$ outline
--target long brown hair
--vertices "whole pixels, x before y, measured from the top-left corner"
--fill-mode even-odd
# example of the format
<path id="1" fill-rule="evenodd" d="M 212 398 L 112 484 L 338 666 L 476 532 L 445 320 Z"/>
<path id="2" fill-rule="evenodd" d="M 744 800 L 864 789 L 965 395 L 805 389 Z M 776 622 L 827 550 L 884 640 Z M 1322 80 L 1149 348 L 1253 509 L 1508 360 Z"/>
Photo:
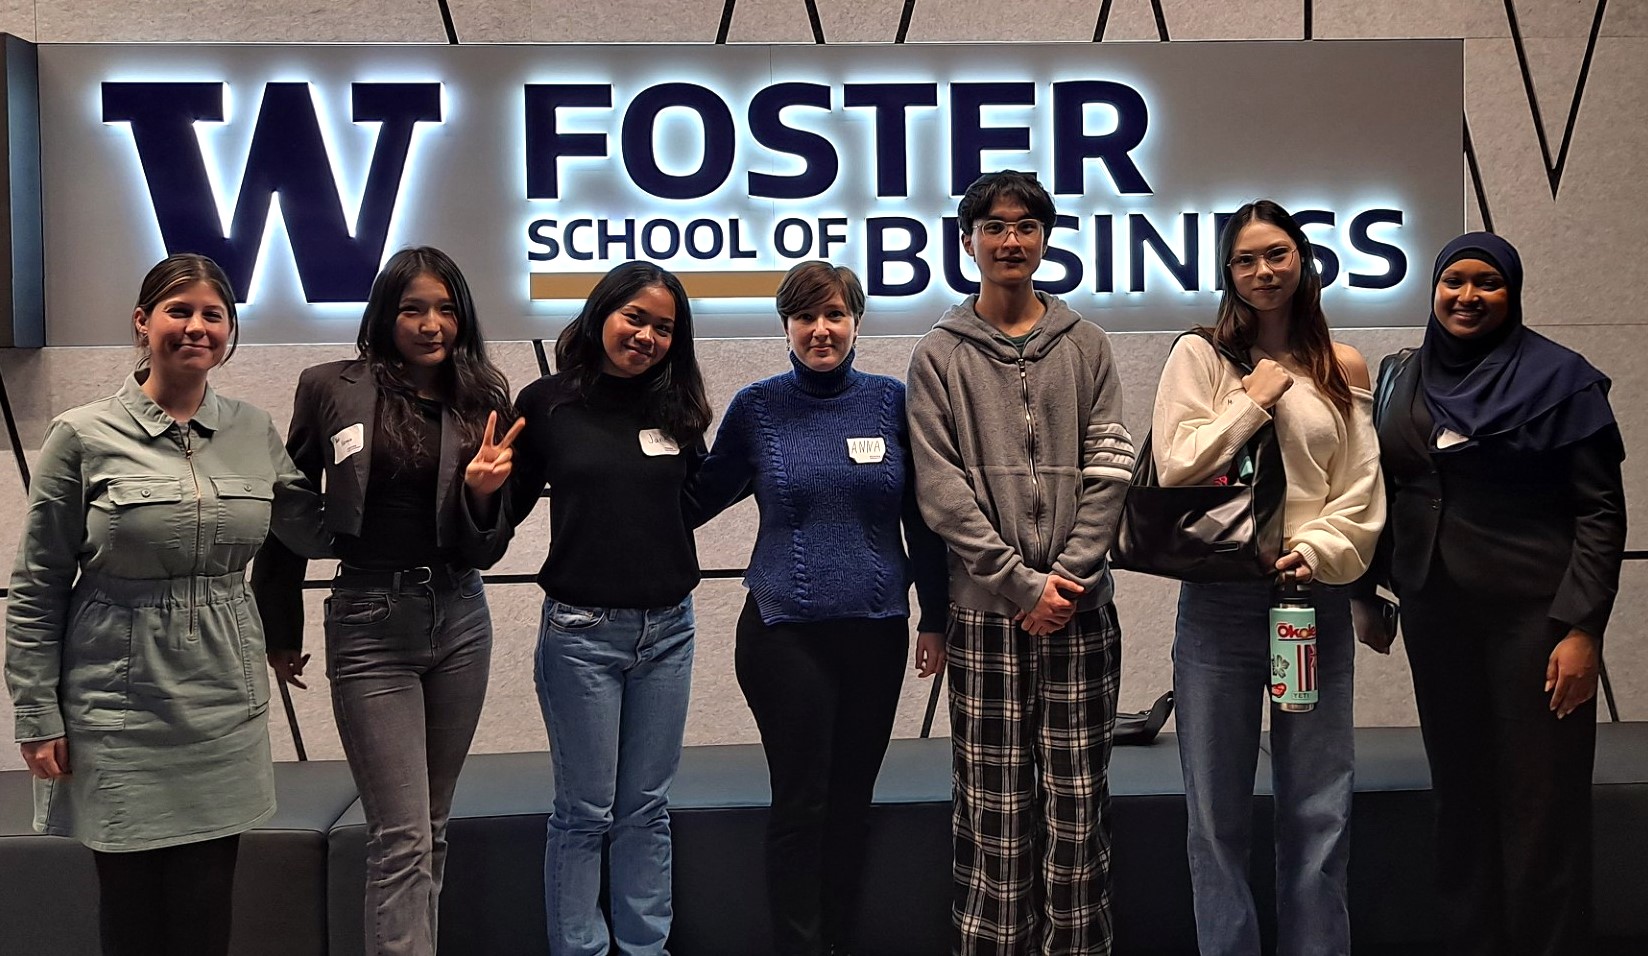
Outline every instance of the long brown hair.
<path id="1" fill-rule="evenodd" d="M 150 316 L 166 297 L 181 289 L 201 282 L 210 286 L 223 302 L 230 327 L 230 336 L 227 349 L 219 365 L 225 364 L 238 348 L 239 325 L 234 292 L 227 277 L 215 261 L 203 255 L 191 253 L 181 253 L 168 256 L 150 269 L 143 280 L 135 308 Z M 137 367 L 141 369 L 150 365 L 151 354 L 147 337 L 133 328 L 134 339 L 139 351 Z"/>
<path id="2" fill-rule="evenodd" d="M 1236 293 L 1233 273 L 1229 265 L 1237 237 L 1246 225 L 1257 220 L 1281 228 L 1297 248 L 1300 266 L 1300 282 L 1292 298 L 1288 328 L 1290 349 L 1303 361 L 1313 383 L 1342 413 L 1348 413 L 1353 403 L 1348 380 L 1335 352 L 1320 300 L 1322 284 L 1310 241 L 1296 221 L 1283 207 L 1273 201 L 1262 199 L 1243 205 L 1226 224 L 1217 243 L 1223 291 L 1212 334 L 1225 349 L 1245 356 L 1256 341 L 1258 318 L 1255 310 Z"/>

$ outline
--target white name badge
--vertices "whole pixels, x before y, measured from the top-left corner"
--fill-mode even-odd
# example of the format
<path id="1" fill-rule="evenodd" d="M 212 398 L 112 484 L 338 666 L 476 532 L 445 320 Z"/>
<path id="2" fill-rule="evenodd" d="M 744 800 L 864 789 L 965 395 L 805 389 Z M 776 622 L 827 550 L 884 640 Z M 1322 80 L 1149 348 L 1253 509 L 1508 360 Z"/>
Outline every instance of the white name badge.
<path id="1" fill-rule="evenodd" d="M 340 464 L 364 448 L 364 423 L 356 423 L 345 428 L 331 437 L 331 442 L 334 449 L 334 464 Z"/>
<path id="2" fill-rule="evenodd" d="M 880 437 L 870 437 L 866 438 L 847 438 L 847 451 L 851 460 L 858 464 L 866 464 L 879 463 L 884 460 L 886 448 L 884 439 Z"/>
<path id="3" fill-rule="evenodd" d="M 644 454 L 651 457 L 674 455 L 678 454 L 680 450 L 679 445 L 661 429 L 644 429 L 639 432 L 639 441 Z"/>

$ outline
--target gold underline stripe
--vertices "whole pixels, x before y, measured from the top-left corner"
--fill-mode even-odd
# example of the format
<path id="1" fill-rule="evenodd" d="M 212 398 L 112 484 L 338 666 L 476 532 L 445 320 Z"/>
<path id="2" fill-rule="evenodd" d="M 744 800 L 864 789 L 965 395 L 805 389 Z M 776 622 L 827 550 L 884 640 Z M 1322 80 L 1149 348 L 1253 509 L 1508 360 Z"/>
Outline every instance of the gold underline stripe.
<path id="1" fill-rule="evenodd" d="M 786 272 L 782 271 L 718 271 L 714 272 L 675 272 L 690 298 L 768 298 L 773 297 Z M 530 273 L 530 297 L 534 300 L 585 299 L 605 273 Z"/>

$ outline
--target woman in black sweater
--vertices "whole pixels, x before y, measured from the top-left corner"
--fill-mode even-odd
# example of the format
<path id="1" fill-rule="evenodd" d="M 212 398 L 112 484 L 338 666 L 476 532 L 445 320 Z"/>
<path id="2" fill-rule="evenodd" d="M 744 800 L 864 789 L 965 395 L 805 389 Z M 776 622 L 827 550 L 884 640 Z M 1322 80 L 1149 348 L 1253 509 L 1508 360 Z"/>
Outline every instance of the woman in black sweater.
<path id="1" fill-rule="evenodd" d="M 546 845 L 545 893 L 551 956 L 592 956 L 612 952 L 643 956 L 663 954 L 671 919 L 671 852 L 667 793 L 679 761 L 688 703 L 694 634 L 691 594 L 700 577 L 694 540 L 683 506 L 683 487 L 703 456 L 703 436 L 711 417 L 693 350 L 691 310 L 676 276 L 648 262 L 630 262 L 609 271 L 556 343 L 557 372 L 524 388 L 516 402 L 528 424 L 518 443 L 510 510 L 515 521 L 529 514 L 547 483 L 551 491 L 551 546 L 537 579 L 545 592 L 535 677 L 550 739 L 556 789 Z M 610 851 L 611 942 L 598 904 L 603 843 Z"/>
<path id="2" fill-rule="evenodd" d="M 1600 645 L 1617 590 L 1626 526 L 1621 477 L 1623 446 L 1607 397 L 1609 381 L 1581 356 L 1526 328 L 1521 319 L 1522 262 L 1511 244 L 1492 234 L 1472 233 L 1452 241 L 1436 259 L 1433 311 L 1422 348 L 1386 358 L 1375 398 L 1390 507 L 1380 554 L 1355 606 L 1358 634 L 1377 651 L 1387 652 L 1394 635 L 1371 597 L 1373 583 L 1389 585 L 1401 601 L 1401 618 L 1438 808 L 1440 877 L 1454 954 L 1584 954 L 1591 950 L 1591 789 Z"/>

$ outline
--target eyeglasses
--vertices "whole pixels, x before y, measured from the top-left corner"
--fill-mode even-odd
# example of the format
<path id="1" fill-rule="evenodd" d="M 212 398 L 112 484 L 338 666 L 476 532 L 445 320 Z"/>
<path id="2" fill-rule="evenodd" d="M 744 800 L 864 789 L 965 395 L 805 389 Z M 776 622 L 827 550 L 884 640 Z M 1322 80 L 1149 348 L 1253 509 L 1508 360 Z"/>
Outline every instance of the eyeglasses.
<path id="1" fill-rule="evenodd" d="M 1019 239 L 1028 241 L 1038 238 L 1043 232 L 1044 224 L 1039 220 L 1032 218 L 1025 218 L 1012 223 L 998 219 L 986 219 L 978 222 L 975 227 L 986 237 L 994 239 L 1005 238 L 1010 229 Z"/>
<path id="2" fill-rule="evenodd" d="M 1250 274 L 1256 270 L 1261 259 L 1273 269 L 1283 267 L 1297 250 L 1293 246 L 1278 245 L 1258 255 L 1244 254 L 1231 258 L 1227 264 L 1233 273 L 1240 275 Z"/>

